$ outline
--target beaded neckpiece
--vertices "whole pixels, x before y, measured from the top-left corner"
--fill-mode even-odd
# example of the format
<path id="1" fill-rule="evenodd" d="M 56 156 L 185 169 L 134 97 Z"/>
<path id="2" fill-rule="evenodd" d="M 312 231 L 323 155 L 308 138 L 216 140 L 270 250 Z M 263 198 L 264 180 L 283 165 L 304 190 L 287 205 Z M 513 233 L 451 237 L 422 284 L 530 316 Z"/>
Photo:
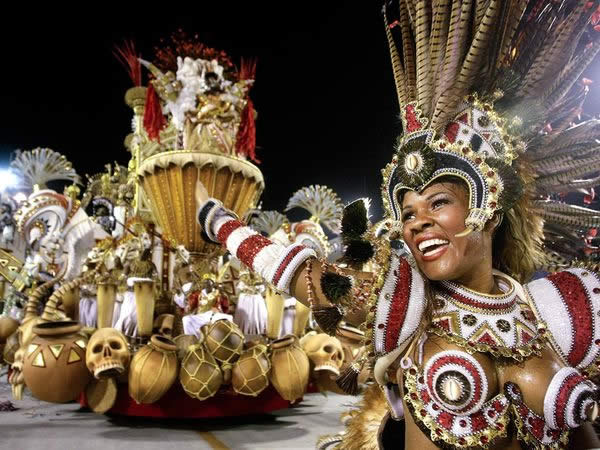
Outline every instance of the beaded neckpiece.
<path id="1" fill-rule="evenodd" d="M 496 272 L 496 279 L 502 293 L 495 295 L 484 294 L 470 290 L 454 282 L 442 281 L 435 287 L 434 312 L 430 332 L 446 338 L 451 342 L 470 352 L 480 352 L 489 353 L 496 357 L 506 357 L 521 361 L 533 354 L 539 354 L 542 337 L 532 310 L 518 295 L 514 280 Z"/>

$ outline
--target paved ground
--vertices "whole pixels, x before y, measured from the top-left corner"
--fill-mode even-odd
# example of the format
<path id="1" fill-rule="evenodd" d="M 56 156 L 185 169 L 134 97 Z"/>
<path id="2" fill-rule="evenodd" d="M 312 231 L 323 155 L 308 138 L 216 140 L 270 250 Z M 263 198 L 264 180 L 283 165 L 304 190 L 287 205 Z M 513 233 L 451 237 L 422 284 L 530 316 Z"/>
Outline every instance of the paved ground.
<path id="1" fill-rule="evenodd" d="M 352 398 L 331 394 L 326 397 L 320 394 L 308 394 L 299 406 L 262 416 L 207 421 L 191 420 L 182 421 L 137 419 L 99 415 L 80 408 L 78 404 L 55 405 L 39 401 L 28 395 L 21 402 L 12 402 L 19 410 L 11 412 L 0 412 L 0 449 L 66 450 L 70 449 L 87 450 L 182 449 L 242 449 L 246 450 L 273 449 L 313 449 L 319 436 L 334 433 L 342 429 L 339 419 L 340 413 L 352 402 Z M 3 373 L 0 379 L 0 403 L 11 399 L 10 388 Z"/>

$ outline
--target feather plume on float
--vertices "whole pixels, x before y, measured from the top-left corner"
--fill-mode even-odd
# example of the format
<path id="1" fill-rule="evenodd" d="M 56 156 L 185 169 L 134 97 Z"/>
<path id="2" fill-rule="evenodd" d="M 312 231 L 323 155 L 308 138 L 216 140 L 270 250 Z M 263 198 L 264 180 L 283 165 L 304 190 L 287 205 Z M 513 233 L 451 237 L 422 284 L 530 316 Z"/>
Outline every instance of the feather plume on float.
<path id="1" fill-rule="evenodd" d="M 312 185 L 307 187 L 302 188 L 295 192 L 288 202 L 285 212 L 297 207 L 307 210 L 311 215 L 311 219 L 320 224 L 326 227 L 334 233 L 340 233 L 340 222 L 343 209 L 343 205 L 340 199 L 335 192 L 326 186 L 316 185 Z"/>
<path id="2" fill-rule="evenodd" d="M 70 181 L 75 184 L 81 184 L 81 179 L 65 156 L 55 151 L 48 148 L 37 148 L 27 151 L 16 150 L 10 166 L 20 177 L 24 188 L 31 191 L 37 188 L 42 189 L 46 188 L 48 182 L 59 180 Z"/>
<path id="3" fill-rule="evenodd" d="M 276 232 L 287 220 L 286 216 L 276 211 L 259 211 L 256 216 L 251 219 L 249 226 L 261 233 L 263 233 L 267 236 L 270 236 Z"/>
<path id="4" fill-rule="evenodd" d="M 136 53 L 135 43 L 131 40 L 127 40 L 120 46 L 115 46 L 113 54 L 126 70 L 134 86 L 141 86 L 142 84 L 141 64 L 139 59 L 140 55 Z"/>

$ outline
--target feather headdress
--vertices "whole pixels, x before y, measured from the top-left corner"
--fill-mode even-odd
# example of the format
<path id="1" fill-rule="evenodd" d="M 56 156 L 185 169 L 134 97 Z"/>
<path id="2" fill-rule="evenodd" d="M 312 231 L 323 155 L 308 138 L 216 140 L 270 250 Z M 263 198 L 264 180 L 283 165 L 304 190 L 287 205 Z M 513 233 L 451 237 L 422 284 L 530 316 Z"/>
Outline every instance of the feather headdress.
<path id="1" fill-rule="evenodd" d="M 535 247 L 542 243 L 541 218 L 545 220 L 546 252 L 558 252 L 563 258 L 553 258 L 566 263 L 575 256 L 563 244 L 582 237 L 582 232 L 600 223 L 600 214 L 593 210 L 577 208 L 549 199 L 549 193 L 565 193 L 598 184 L 600 167 L 600 121 L 594 119 L 574 125 L 575 118 L 580 114 L 587 88 L 581 81 L 582 72 L 600 50 L 600 35 L 590 22 L 600 3 L 577 0 L 548 1 L 507 0 L 398 0 L 385 4 L 384 15 L 398 99 L 401 106 L 403 130 L 394 159 L 384 171 L 383 200 L 390 216 L 398 220 L 400 193 L 406 189 L 422 190 L 436 178 L 446 175 L 460 176 L 470 187 L 470 213 L 466 220 L 466 232 L 479 229 L 498 211 L 510 218 L 530 214 L 522 223 L 528 246 Z"/>

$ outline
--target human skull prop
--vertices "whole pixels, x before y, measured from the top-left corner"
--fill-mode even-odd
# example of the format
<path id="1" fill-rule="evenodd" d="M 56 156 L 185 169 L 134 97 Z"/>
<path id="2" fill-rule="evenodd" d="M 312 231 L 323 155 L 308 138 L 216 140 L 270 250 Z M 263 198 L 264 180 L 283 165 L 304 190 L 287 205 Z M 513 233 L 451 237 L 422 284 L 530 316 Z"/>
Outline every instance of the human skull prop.
<path id="1" fill-rule="evenodd" d="M 336 375 L 340 376 L 340 370 L 344 361 L 344 355 L 343 348 L 340 341 L 336 338 L 323 333 L 306 335 L 301 341 L 302 348 L 314 365 L 314 371 L 329 371 Z"/>
<path id="2" fill-rule="evenodd" d="M 131 357 L 127 342 L 122 333 L 113 328 L 101 328 L 95 332 L 89 340 L 86 352 L 86 363 L 89 370 L 97 379 L 114 377 L 121 374 L 125 371 L 129 364 Z"/>
<path id="3" fill-rule="evenodd" d="M 170 339 L 172 338 L 173 329 L 174 323 L 174 314 L 160 314 L 155 320 L 153 326 L 153 334 L 158 334 Z"/>

